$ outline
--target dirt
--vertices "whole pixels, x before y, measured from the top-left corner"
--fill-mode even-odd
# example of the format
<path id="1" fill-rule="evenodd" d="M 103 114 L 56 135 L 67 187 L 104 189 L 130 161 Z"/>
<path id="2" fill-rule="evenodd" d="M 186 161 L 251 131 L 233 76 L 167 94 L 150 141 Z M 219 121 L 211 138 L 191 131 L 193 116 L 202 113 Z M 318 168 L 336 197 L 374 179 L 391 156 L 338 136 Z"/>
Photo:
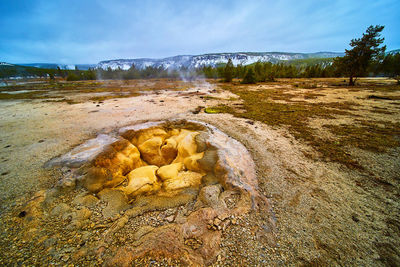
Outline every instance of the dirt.
<path id="1" fill-rule="evenodd" d="M 234 94 L 237 85 L 202 82 L 190 84 L 189 89 L 181 84 L 170 84 L 166 91 L 161 89 L 167 81 L 140 81 L 137 86 L 147 86 L 145 92 L 134 91 L 136 96 L 117 98 L 107 98 L 115 93 L 115 89 L 101 90 L 108 97 L 94 102 L 89 100 L 93 96 L 93 90 L 79 90 L 79 96 L 70 91 L 67 98 L 77 104 L 62 102 L 49 102 L 51 92 L 43 97 L 43 91 L 29 93 L 26 97 L 0 99 L 0 170 L 0 197 L 1 201 L 0 214 L 0 265 L 44 265 L 55 264 L 106 265 L 110 257 L 115 259 L 121 253 L 117 249 L 134 240 L 134 235 L 144 226 L 159 227 L 171 225 L 182 214 L 189 213 L 191 204 L 164 211 L 152 211 L 130 220 L 123 229 L 113 235 L 110 245 L 99 249 L 96 255 L 84 250 L 88 245 L 95 244 L 110 224 L 100 225 L 101 213 L 91 208 L 92 218 L 81 230 L 68 230 L 62 218 L 49 221 L 40 229 L 35 229 L 35 220 L 42 220 L 46 213 L 28 220 L 23 209 L 32 197 L 39 198 L 38 192 L 54 187 L 68 169 L 46 169 L 42 166 L 52 158 L 66 153 L 79 144 L 102 133 L 106 134 L 122 127 L 147 121 L 171 119 L 192 119 L 209 123 L 244 144 L 251 154 L 255 163 L 260 192 L 269 200 L 273 214 L 256 210 L 229 220 L 229 224 L 221 233 L 220 251 L 213 264 L 229 266 L 234 265 L 308 265 L 394 266 L 400 264 L 400 210 L 399 200 L 400 155 L 398 128 L 400 109 L 398 102 L 400 91 L 391 80 L 377 79 L 361 79 L 357 87 L 351 89 L 341 85 L 341 79 L 283 79 L 274 83 L 240 86 L 240 90 L 264 94 L 265 99 L 259 99 L 261 105 L 266 99 L 277 107 L 289 110 L 295 105 L 302 108 L 308 105 L 324 105 L 315 116 L 301 109 L 294 110 L 301 113 L 301 124 L 293 124 L 288 117 L 264 117 L 277 115 L 280 109 L 250 116 L 246 97 Z M 355 161 L 362 168 L 351 168 L 342 161 L 324 157 L 319 144 L 324 141 L 340 143 L 330 146 Z M 133 260 L 134 264 L 178 265 L 183 263 L 175 259 L 154 258 L 151 254 Z M 73 202 L 73 197 L 83 189 L 77 188 L 56 198 L 53 205 Z M 266 220 L 276 219 L 277 235 L 272 238 Z M 231 110 L 204 113 L 204 109 L 221 106 L 230 106 Z M 317 144 L 304 137 L 304 132 L 319 137 Z M 195 249 L 202 244 L 195 240 L 184 241 Z M 355 145 L 364 142 L 371 145 Z M 30 97 L 40 93 L 41 97 Z M 387 130 L 376 131 L 379 127 Z"/>

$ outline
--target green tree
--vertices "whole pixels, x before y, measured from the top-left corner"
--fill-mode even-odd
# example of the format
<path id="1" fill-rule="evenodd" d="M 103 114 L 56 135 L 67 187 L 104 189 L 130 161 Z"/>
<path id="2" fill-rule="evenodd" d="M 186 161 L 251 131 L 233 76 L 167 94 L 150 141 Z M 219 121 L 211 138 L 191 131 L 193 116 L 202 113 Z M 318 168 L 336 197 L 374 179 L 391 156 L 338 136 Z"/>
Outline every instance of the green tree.
<path id="1" fill-rule="evenodd" d="M 253 68 L 249 67 L 241 83 L 246 84 L 252 84 L 256 83 L 256 79 L 255 74 L 253 70 Z"/>
<path id="2" fill-rule="evenodd" d="M 254 69 L 256 77 L 256 80 L 261 82 L 265 82 L 266 80 L 266 78 L 265 65 L 264 65 L 259 61 L 258 60 L 254 66 Z"/>
<path id="3" fill-rule="evenodd" d="M 234 67 L 231 59 L 230 58 L 225 66 L 224 71 L 224 81 L 227 82 L 231 82 L 233 78 L 234 72 Z"/>
<path id="4" fill-rule="evenodd" d="M 383 72 L 390 77 L 396 79 L 398 84 L 400 84 L 400 53 L 395 53 L 397 54 L 390 54 L 386 55 L 383 61 L 382 66 Z"/>
<path id="5" fill-rule="evenodd" d="M 67 77 L 66 80 L 69 81 L 76 81 L 80 80 L 79 77 L 79 76 L 72 72 L 70 72 Z"/>
<path id="6" fill-rule="evenodd" d="M 378 26 L 372 26 L 371 24 L 361 38 L 353 39 L 351 40 L 350 45 L 353 48 L 349 50 L 345 49 L 345 56 L 334 59 L 334 63 L 341 73 L 345 75 L 349 76 L 349 85 L 352 86 L 355 84 L 354 78 L 360 77 L 365 75 L 368 68 L 372 61 L 381 59 L 383 56 L 386 49 L 386 46 L 379 47 L 384 42 L 384 38 L 380 38 L 380 34 L 384 28 L 384 26 L 376 25 Z"/>

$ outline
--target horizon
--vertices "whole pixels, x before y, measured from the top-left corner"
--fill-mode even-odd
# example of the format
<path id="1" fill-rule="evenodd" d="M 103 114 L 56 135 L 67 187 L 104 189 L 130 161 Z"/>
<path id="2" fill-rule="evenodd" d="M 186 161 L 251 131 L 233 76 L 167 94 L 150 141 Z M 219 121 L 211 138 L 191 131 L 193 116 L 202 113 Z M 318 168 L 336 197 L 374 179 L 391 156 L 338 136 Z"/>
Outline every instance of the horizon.
<path id="1" fill-rule="evenodd" d="M 360 37 L 369 25 L 384 25 L 383 37 L 388 51 L 400 49 L 400 23 L 397 19 L 397 12 L 400 8 L 400 3 L 394 0 L 374 1 L 353 1 L 349 3 L 342 0 L 322 3 L 316 0 L 300 3 L 289 0 L 277 3 L 268 1 L 250 1 L 244 4 L 238 1 L 224 1 L 216 3 L 205 1 L 190 3 L 152 1 L 144 3 L 135 1 L 128 3 L 117 1 L 111 3 L 103 1 L 90 1 L 82 3 L 78 1 L 61 1 L 54 3 L 36 0 L 0 4 L 3 15 L 0 19 L 0 61 L 15 64 L 49 63 L 58 64 L 96 64 L 101 61 L 119 59 L 159 59 L 182 55 L 197 55 L 223 53 L 240 53 L 260 51 L 285 51 L 281 53 L 308 53 L 329 52 L 342 53 L 348 48 L 351 39 Z"/>
<path id="2" fill-rule="evenodd" d="M 308 54 L 329 53 L 343 53 L 345 52 L 329 51 L 305 52 L 297 52 L 275 51 L 249 51 L 243 52 L 245 51 L 241 51 L 239 52 L 218 52 L 212 53 L 196 54 L 185 54 L 169 56 L 165 57 L 153 58 L 149 57 L 131 58 L 124 58 L 104 59 L 99 61 L 95 63 L 72 63 L 74 62 L 68 63 L 46 62 L 25 62 L 17 63 L 0 61 L 1 62 L 8 63 L 16 65 L 29 64 L 50 64 L 71 65 L 73 64 L 78 65 L 92 65 L 100 63 L 100 62 L 118 60 L 135 60 L 142 59 L 157 60 L 170 58 L 174 57 L 185 56 L 198 56 L 202 55 L 223 54 L 228 54 L 249 53 L 274 53 L 295 54 Z"/>

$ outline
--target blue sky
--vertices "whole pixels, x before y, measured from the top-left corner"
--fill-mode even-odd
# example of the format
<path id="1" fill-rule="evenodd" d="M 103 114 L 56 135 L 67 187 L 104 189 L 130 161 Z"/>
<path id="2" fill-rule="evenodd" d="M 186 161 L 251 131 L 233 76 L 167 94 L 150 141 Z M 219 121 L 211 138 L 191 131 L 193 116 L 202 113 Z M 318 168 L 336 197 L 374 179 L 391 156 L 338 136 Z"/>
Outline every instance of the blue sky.
<path id="1" fill-rule="evenodd" d="M 50 62 L 59 63 L 96 63 L 101 60 L 146 57 L 157 58 L 183 54 L 197 54 L 219 52 L 260 51 L 309 52 L 327 51 L 342 52 L 348 45 L 350 40 L 361 35 L 369 25 L 386 25 L 383 34 L 388 50 L 400 49 L 400 20 L 398 15 L 400 8 L 400 0 L 354 0 L 319 0 L 303 1 L 299 0 L 267 1 L 171 1 L 128 1 L 108 0 L 100 1 L 66 0 L 43 1 L 33 0 L 0 0 L 0 61 L 15 63 Z"/>

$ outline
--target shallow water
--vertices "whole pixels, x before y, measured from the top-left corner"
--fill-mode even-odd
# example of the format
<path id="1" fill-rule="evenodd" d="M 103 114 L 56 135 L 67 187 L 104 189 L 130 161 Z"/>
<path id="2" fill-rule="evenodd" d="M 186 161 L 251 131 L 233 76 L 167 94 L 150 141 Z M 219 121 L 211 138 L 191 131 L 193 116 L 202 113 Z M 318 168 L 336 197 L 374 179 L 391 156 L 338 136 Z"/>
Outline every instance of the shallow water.
<path id="1" fill-rule="evenodd" d="M 0 93 L 14 94 L 18 94 L 27 93 L 34 92 L 43 91 L 41 90 L 19 90 L 17 91 L 0 91 Z"/>

